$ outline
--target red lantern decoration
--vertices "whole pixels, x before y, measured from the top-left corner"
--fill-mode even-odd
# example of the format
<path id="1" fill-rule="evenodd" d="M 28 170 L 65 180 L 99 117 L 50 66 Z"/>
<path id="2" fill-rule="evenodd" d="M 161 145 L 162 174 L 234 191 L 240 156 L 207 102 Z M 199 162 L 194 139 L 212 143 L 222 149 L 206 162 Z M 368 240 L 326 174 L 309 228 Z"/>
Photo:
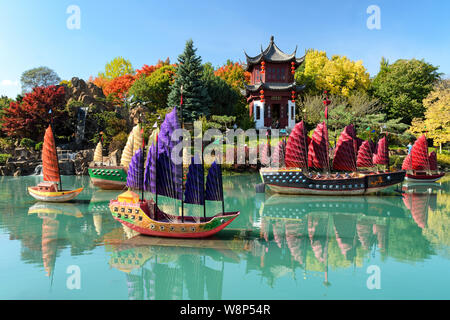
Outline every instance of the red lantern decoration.
<path id="1" fill-rule="evenodd" d="M 261 73 L 265 73 L 265 61 L 262 61 L 261 64 Z"/>

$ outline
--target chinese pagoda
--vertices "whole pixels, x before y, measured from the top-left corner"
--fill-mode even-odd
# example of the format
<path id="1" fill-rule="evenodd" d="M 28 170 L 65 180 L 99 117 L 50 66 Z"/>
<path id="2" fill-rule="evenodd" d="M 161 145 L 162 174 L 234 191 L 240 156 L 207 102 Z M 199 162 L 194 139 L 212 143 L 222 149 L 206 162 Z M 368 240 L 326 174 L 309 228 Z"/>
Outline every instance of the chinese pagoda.
<path id="1" fill-rule="evenodd" d="M 250 115 L 255 122 L 256 129 L 271 128 L 286 129 L 292 129 L 295 125 L 295 102 L 298 92 L 302 91 L 305 87 L 304 85 L 296 85 L 294 77 L 295 71 L 304 61 L 304 56 L 300 58 L 296 58 L 296 50 L 290 55 L 285 53 L 278 48 L 274 42 L 274 37 L 272 36 L 268 47 L 263 51 L 261 46 L 261 53 L 254 57 L 250 57 L 244 52 L 246 56 L 246 71 L 251 72 L 251 83 L 245 86 L 245 94 L 249 105 Z"/>

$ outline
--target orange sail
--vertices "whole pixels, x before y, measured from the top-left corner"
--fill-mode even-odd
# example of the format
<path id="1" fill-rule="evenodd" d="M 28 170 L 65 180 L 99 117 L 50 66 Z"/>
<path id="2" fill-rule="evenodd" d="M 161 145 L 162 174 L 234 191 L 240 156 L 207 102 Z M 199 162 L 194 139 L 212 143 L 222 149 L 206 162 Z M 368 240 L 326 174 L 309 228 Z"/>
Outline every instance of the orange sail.
<path id="1" fill-rule="evenodd" d="M 49 126 L 45 133 L 43 146 L 42 157 L 43 173 L 43 177 L 44 181 L 59 182 L 60 180 L 60 175 L 57 156 L 56 146 L 51 126 Z"/>

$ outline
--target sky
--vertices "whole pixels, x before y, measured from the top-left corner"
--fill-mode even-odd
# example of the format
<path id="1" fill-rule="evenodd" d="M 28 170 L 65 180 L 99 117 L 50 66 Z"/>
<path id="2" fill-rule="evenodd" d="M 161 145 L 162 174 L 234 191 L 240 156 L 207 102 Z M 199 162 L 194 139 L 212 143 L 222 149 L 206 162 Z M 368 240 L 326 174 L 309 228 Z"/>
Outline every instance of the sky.
<path id="1" fill-rule="evenodd" d="M 263 0 L 253 1 L 199 0 L 180 1 L 170 0 L 129 0 L 125 1 L 107 0 L 0 0 L 0 95 L 14 97 L 21 91 L 20 76 L 24 71 L 35 67 L 46 66 L 52 69 L 63 79 L 70 79 L 75 76 L 86 80 L 102 71 L 107 62 L 118 56 L 122 56 L 130 60 L 134 68 L 141 68 L 144 64 L 153 65 L 160 59 L 165 60 L 168 56 L 173 63 L 182 52 L 188 39 L 192 39 L 203 62 L 211 62 L 215 67 L 224 64 L 228 59 L 245 62 L 244 50 L 251 56 L 258 55 L 261 47 L 266 48 L 272 35 L 279 48 L 287 53 L 293 52 L 298 45 L 297 55 L 301 57 L 308 48 L 326 51 L 329 57 L 335 54 L 344 55 L 353 61 L 361 60 L 372 77 L 379 71 L 379 64 L 382 56 L 392 63 L 399 59 L 420 59 L 439 67 L 439 71 L 447 78 L 450 73 L 450 1 L 357 0 L 339 1 L 326 0 L 304 1 Z M 379 14 L 369 8 L 374 5 L 379 9 Z M 79 9 L 79 15 L 70 9 L 74 6 Z M 373 28 L 376 21 L 380 22 L 379 27 Z"/>

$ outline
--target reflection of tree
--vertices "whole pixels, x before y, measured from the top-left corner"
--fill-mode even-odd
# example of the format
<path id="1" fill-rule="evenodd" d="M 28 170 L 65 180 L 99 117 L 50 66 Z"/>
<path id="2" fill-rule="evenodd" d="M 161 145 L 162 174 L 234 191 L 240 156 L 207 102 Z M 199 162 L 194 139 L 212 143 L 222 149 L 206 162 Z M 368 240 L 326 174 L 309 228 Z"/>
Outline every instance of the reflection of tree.
<path id="1" fill-rule="evenodd" d="M 429 214 L 427 228 L 423 230 L 423 234 L 432 244 L 435 249 L 444 251 L 444 255 L 450 260 L 450 195 L 442 193 L 437 195 L 438 201 L 437 199 L 438 206 L 435 206 L 435 209 Z"/>

